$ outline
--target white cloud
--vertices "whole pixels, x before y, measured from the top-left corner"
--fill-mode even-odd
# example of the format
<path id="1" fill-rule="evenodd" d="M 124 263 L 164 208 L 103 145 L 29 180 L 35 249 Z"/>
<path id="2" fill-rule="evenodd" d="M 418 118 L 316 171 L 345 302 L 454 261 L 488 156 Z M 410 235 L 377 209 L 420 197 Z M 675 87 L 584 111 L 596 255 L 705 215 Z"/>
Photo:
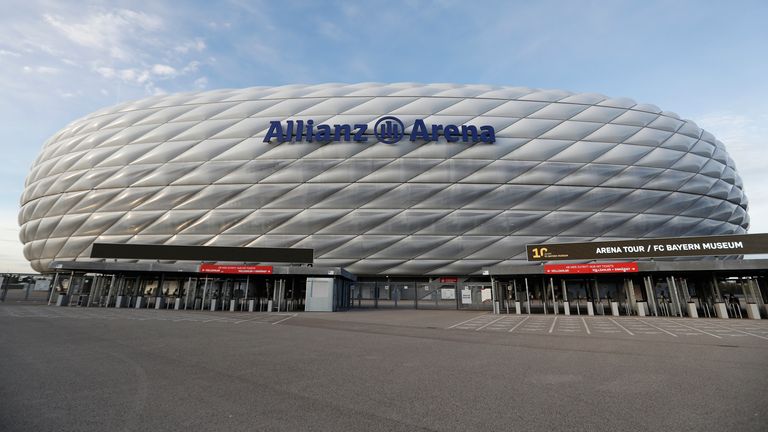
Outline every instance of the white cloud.
<path id="1" fill-rule="evenodd" d="M 22 68 L 25 73 L 35 73 L 43 75 L 51 75 L 59 73 L 60 69 L 52 67 L 42 66 L 25 66 Z"/>
<path id="2" fill-rule="evenodd" d="M 173 67 L 168 65 L 162 64 L 155 64 L 151 69 L 153 74 L 158 76 L 167 77 L 172 77 L 178 74 L 177 70 Z"/>
<path id="3" fill-rule="evenodd" d="M 0 49 L 0 56 L 7 56 L 18 57 L 22 55 L 14 51 L 4 50 L 5 49 Z"/>
<path id="4" fill-rule="evenodd" d="M 63 17 L 46 14 L 42 17 L 47 23 L 71 41 L 82 46 L 102 51 L 119 60 L 127 61 L 136 57 L 135 46 L 131 41 L 145 36 L 147 32 L 153 32 L 161 29 L 163 25 L 163 20 L 156 16 L 124 9 L 107 12 L 101 12 L 89 15 L 79 22 L 72 22 Z"/>
<path id="5" fill-rule="evenodd" d="M 204 89 L 208 86 L 208 81 L 207 77 L 202 76 L 204 77 L 197 78 L 194 82 L 194 84 L 195 88 L 200 89 Z"/>
<path id="6" fill-rule="evenodd" d="M 206 49 L 206 44 L 202 38 L 195 38 L 194 40 L 185 42 L 185 43 L 175 46 L 174 50 L 181 53 L 187 53 L 193 51 L 201 52 Z"/>

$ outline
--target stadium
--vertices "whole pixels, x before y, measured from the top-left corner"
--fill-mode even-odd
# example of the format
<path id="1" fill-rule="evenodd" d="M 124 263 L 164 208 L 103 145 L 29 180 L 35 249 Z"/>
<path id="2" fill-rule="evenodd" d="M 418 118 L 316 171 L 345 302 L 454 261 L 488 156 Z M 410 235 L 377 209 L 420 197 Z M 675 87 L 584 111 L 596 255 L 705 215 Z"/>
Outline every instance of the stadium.
<path id="1" fill-rule="evenodd" d="M 401 301 L 459 308 L 462 289 L 473 292 L 468 304 L 484 308 L 490 298 L 489 268 L 526 267 L 526 245 L 653 238 L 745 234 L 749 226 L 748 203 L 741 180 L 724 144 L 689 120 L 649 104 L 597 94 L 486 85 L 361 83 L 260 87 L 157 96 L 113 106 L 72 122 L 45 143 L 27 178 L 19 216 L 24 253 L 34 269 L 41 272 L 67 271 L 73 281 L 77 271 L 106 276 L 101 292 L 120 290 L 117 281 L 127 279 L 148 297 L 187 297 L 203 263 L 236 263 L 240 260 L 116 259 L 93 257 L 93 244 L 300 249 L 312 250 L 311 267 L 287 261 L 284 272 L 301 293 L 314 275 L 344 275 L 341 308 L 357 299 L 378 306 Z M 250 278 L 243 286 L 221 281 L 219 295 L 242 304 L 256 288 Z M 272 298 L 277 279 L 264 281 L 266 296 Z M 164 273 L 179 274 L 176 288 L 170 289 Z M 241 263 L 264 265 L 279 262 L 268 259 Z M 562 295 L 552 292 L 551 302 L 567 297 L 565 285 Z M 429 300 L 414 291 L 422 283 Z"/>

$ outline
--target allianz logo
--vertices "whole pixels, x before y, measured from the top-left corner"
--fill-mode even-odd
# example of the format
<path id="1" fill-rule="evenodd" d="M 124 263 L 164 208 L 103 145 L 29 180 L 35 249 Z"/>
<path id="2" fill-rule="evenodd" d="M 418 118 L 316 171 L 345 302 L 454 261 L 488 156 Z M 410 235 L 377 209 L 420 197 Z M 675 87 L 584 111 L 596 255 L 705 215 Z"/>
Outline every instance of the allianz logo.
<path id="1" fill-rule="evenodd" d="M 395 116 L 386 116 L 379 119 L 374 125 L 372 134 L 368 131 L 368 124 L 317 124 L 312 120 L 287 120 L 284 125 L 281 121 L 271 121 L 269 129 L 262 142 L 316 142 L 320 143 L 339 142 L 367 142 L 371 134 L 381 143 L 394 144 L 407 137 L 409 141 L 421 140 L 425 142 L 436 141 L 443 137 L 447 142 L 495 143 L 495 131 L 492 126 L 456 125 L 451 124 L 445 125 L 437 124 L 427 125 L 422 118 L 415 120 L 410 133 L 406 134 L 404 123 Z"/>

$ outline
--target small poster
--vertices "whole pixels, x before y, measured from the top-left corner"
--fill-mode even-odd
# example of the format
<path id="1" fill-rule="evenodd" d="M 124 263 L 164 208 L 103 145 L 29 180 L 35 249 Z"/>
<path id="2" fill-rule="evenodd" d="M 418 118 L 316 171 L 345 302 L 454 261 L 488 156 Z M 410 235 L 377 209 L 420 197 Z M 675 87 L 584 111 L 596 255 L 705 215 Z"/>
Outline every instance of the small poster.
<path id="1" fill-rule="evenodd" d="M 462 290 L 462 304 L 472 304 L 472 294 L 470 289 L 469 288 L 465 288 L 463 289 Z"/>
<path id="2" fill-rule="evenodd" d="M 484 303 L 490 302 L 492 299 L 491 289 L 489 288 L 485 288 L 481 289 L 481 301 Z"/>
<path id="3" fill-rule="evenodd" d="M 441 288 L 441 299 L 446 300 L 452 299 L 451 300 L 455 299 L 455 290 L 451 288 L 452 289 L 447 289 L 443 288 L 442 290 Z"/>

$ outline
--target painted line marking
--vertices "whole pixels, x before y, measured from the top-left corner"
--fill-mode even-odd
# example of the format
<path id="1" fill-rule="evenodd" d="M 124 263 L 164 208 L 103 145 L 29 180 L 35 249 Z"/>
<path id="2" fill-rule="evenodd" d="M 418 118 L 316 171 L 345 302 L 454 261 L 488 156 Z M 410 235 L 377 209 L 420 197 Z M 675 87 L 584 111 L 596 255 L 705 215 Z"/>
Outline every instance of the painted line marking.
<path id="1" fill-rule="evenodd" d="M 688 325 L 677 322 L 673 322 L 677 325 L 700 332 L 704 334 L 706 334 L 716 338 L 722 339 L 722 337 L 699 329 Z M 666 319 L 665 319 L 665 321 L 670 321 Z"/>
<path id="2" fill-rule="evenodd" d="M 659 327 L 655 326 L 644 321 L 639 319 L 636 319 L 639 321 L 649 326 L 666 333 L 674 337 L 678 337 L 678 335 L 672 333 Z"/>
<path id="3" fill-rule="evenodd" d="M 463 321 L 446 328 L 447 329 L 451 329 L 455 327 L 457 327 L 463 324 L 468 323 L 471 321 L 488 315 L 487 313 L 485 314 L 476 316 L 467 320 Z"/>
<path id="4" fill-rule="evenodd" d="M 296 316 L 296 314 L 294 314 L 278 321 L 272 323 L 272 325 L 275 325 L 292 318 Z"/>
<path id="5" fill-rule="evenodd" d="M 581 317 L 581 319 L 586 330 L 587 334 L 591 334 L 591 332 L 588 326 L 584 317 Z"/>
<path id="6" fill-rule="evenodd" d="M 559 317 L 555 316 L 548 332 L 548 333 L 552 333 L 555 327 L 558 318 Z"/>
<path id="7" fill-rule="evenodd" d="M 475 329 L 475 331 L 478 331 L 483 329 L 492 324 L 502 320 L 505 318 L 503 317 L 496 319 L 485 324 Z"/>
<path id="8" fill-rule="evenodd" d="M 508 331 L 511 332 L 512 332 L 527 320 L 530 318 L 530 315 L 528 315 L 519 322 Z"/>
<path id="9" fill-rule="evenodd" d="M 732 328 L 713 323 L 713 325 L 716 325 L 722 328 L 732 330 L 730 331 L 735 331 L 763 339 L 768 340 L 768 337 L 761 336 L 756 334 Z M 737 335 L 733 335 L 731 336 L 735 336 Z"/>
<path id="10" fill-rule="evenodd" d="M 630 335 L 634 336 L 634 334 L 626 328 L 620 324 L 612 318 L 610 318 L 608 319 L 625 331 Z"/>

